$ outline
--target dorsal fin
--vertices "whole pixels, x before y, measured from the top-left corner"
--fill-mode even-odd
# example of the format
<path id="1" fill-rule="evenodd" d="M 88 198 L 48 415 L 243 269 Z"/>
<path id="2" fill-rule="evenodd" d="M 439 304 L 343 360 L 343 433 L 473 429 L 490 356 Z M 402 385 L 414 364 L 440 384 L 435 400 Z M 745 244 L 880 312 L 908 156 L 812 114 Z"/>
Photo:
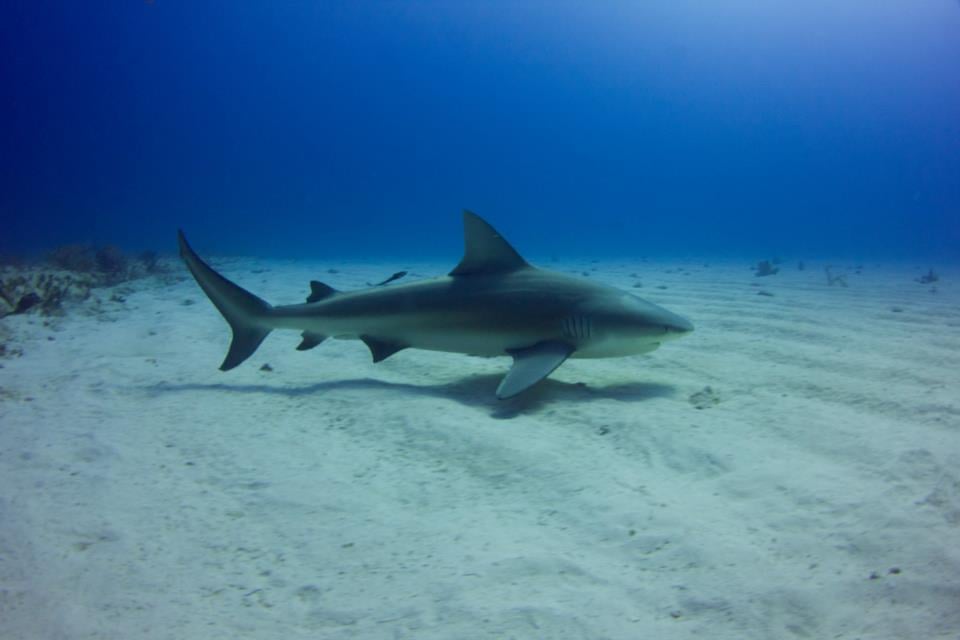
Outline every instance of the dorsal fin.
<path id="1" fill-rule="evenodd" d="M 323 283 L 314 280 L 310 282 L 311 294 L 307 297 L 306 302 L 310 303 L 322 300 L 338 293 L 337 290 Z"/>
<path id="2" fill-rule="evenodd" d="M 495 229 L 479 216 L 465 209 L 463 213 L 465 248 L 463 259 L 449 274 L 453 276 L 477 274 L 485 274 L 514 271 L 529 265 L 516 251 Z"/>

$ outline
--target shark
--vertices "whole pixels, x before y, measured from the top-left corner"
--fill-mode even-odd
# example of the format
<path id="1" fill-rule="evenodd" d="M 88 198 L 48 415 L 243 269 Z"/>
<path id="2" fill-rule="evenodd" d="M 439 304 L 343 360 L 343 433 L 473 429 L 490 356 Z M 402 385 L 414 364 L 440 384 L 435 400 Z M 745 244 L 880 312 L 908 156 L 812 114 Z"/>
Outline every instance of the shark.
<path id="1" fill-rule="evenodd" d="M 489 357 L 512 356 L 512 365 L 495 391 L 498 399 L 512 398 L 538 384 L 569 358 L 609 358 L 650 353 L 666 342 L 689 334 L 694 328 L 689 319 L 613 286 L 536 267 L 527 262 L 496 229 L 474 212 L 463 211 L 464 253 L 460 262 L 447 275 L 398 285 L 380 286 L 354 291 L 342 291 L 313 280 L 305 303 L 274 306 L 221 275 L 200 258 L 187 241 L 184 231 L 178 230 L 179 252 L 192 276 L 232 329 L 232 339 L 220 370 L 232 370 L 251 356 L 275 328 L 301 331 L 300 351 L 312 349 L 328 338 L 360 339 L 369 349 L 376 363 L 409 348 Z"/>

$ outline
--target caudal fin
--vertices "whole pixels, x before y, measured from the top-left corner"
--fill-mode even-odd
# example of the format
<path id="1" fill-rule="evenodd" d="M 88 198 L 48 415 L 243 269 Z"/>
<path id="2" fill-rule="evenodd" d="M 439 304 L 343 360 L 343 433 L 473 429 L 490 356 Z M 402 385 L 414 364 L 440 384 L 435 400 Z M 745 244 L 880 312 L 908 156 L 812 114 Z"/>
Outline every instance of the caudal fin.
<path id="1" fill-rule="evenodd" d="M 182 230 L 178 230 L 179 248 L 180 254 L 194 278 L 231 327 L 233 335 L 229 350 L 220 368 L 224 371 L 234 368 L 252 355 L 272 329 L 269 324 L 271 305 L 227 279 L 215 271 L 200 258 L 189 245 Z"/>

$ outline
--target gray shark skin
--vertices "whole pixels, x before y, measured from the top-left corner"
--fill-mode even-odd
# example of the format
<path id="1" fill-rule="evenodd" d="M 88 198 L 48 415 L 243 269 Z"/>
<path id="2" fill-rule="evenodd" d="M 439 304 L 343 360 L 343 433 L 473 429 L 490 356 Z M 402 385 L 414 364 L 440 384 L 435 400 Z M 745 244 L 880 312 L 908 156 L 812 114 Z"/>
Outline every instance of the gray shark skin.
<path id="1" fill-rule="evenodd" d="M 303 332 L 299 350 L 312 349 L 328 337 L 361 339 L 369 348 L 376 363 L 407 347 L 482 356 L 513 356 L 513 365 L 495 392 L 500 400 L 517 395 L 549 375 L 568 358 L 604 358 L 649 353 L 664 343 L 693 331 L 692 323 L 679 315 L 613 287 L 537 268 L 527 263 L 497 231 L 477 215 L 464 210 L 465 252 L 462 261 L 446 276 L 401 285 L 379 286 L 359 291 L 341 292 L 314 280 L 306 304 L 273 306 L 218 274 L 191 249 L 182 231 L 178 232 L 180 254 L 194 278 L 231 327 L 234 336 L 220 370 L 231 370 L 252 355 L 272 329 L 294 329 Z"/>

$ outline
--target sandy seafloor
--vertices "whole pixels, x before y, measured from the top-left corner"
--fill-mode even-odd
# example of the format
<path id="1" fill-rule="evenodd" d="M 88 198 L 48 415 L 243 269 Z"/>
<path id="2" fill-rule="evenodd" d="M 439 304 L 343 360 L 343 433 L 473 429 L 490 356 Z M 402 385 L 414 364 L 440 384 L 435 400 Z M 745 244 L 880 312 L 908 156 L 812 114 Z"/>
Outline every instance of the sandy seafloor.
<path id="1" fill-rule="evenodd" d="M 742 263 L 585 261 L 549 265 L 618 285 L 693 319 L 698 331 L 647 356 L 609 360 L 570 360 L 531 393 L 500 403 L 492 394 L 510 361 L 406 350 L 375 366 L 359 341 L 328 341 L 311 352 L 297 353 L 295 332 L 274 332 L 252 359 L 231 373 L 217 371 L 230 336 L 225 324 L 191 279 L 133 281 L 123 302 L 106 302 L 98 313 L 79 303 L 65 317 L 11 316 L 0 322 L 23 356 L 0 359 L 0 639 L 468 638 L 960 638 L 960 272 L 945 270 L 935 292 L 913 281 L 928 264 L 864 264 L 861 275 L 848 268 L 849 288 L 828 287 L 820 263 L 759 279 Z M 273 303 L 302 301 L 311 278 L 353 289 L 407 267 L 420 277 L 447 272 L 447 264 L 340 264 L 218 260 L 225 273 Z"/>

